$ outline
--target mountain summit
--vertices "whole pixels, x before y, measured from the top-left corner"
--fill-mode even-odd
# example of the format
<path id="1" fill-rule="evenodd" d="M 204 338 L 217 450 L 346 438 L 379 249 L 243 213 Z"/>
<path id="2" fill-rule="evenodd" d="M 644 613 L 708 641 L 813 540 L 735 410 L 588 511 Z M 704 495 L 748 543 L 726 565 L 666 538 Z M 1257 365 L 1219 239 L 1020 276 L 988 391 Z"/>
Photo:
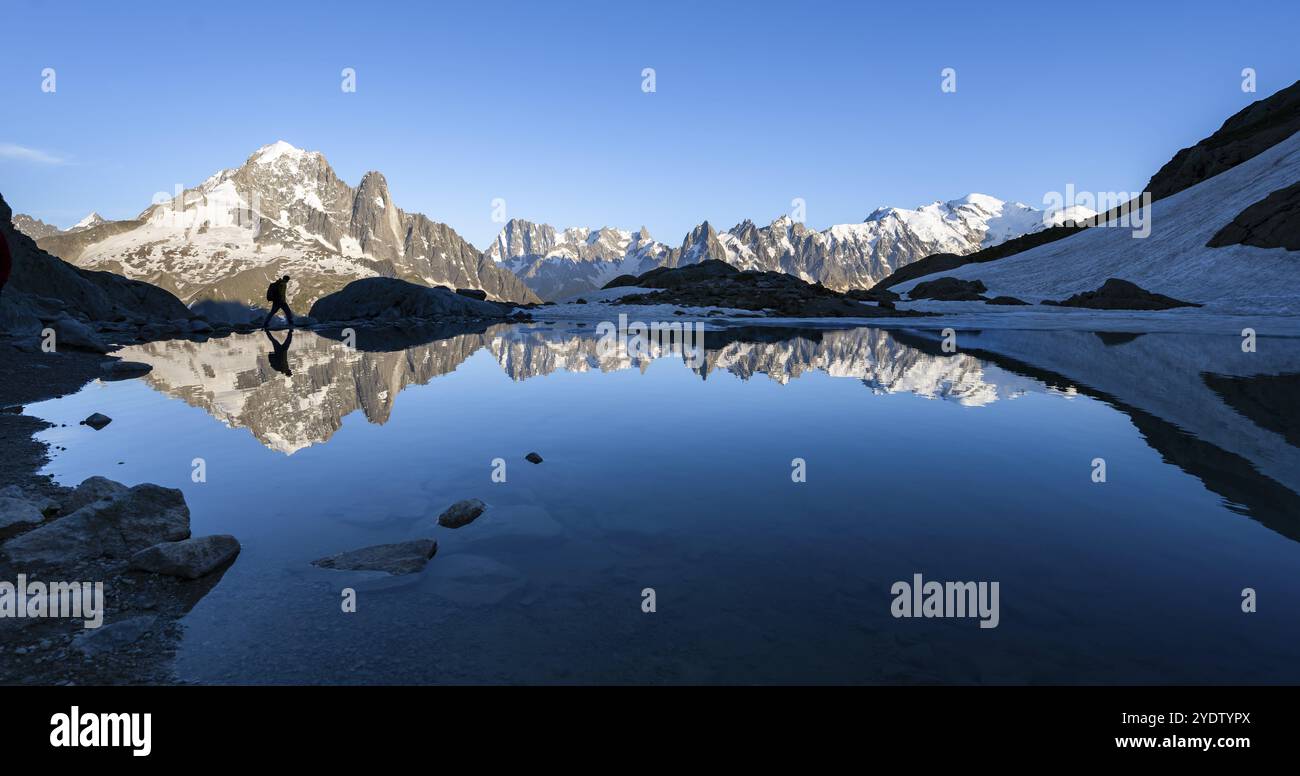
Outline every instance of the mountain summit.
<path id="1" fill-rule="evenodd" d="M 513 274 L 501 269 L 446 225 L 396 207 L 384 178 L 379 172 L 367 173 L 355 189 L 339 179 L 323 155 L 280 141 L 255 150 L 240 167 L 219 171 L 195 187 L 145 208 L 134 220 L 85 222 L 86 226 L 44 238 L 42 247 L 82 267 L 107 270 L 160 284 L 188 303 L 212 314 L 224 309 L 263 305 L 266 284 L 285 273 L 293 277 L 291 304 L 304 311 L 317 299 L 357 279 L 376 276 L 395 277 L 427 285 L 480 289 L 493 299 L 520 303 L 538 300 Z"/>

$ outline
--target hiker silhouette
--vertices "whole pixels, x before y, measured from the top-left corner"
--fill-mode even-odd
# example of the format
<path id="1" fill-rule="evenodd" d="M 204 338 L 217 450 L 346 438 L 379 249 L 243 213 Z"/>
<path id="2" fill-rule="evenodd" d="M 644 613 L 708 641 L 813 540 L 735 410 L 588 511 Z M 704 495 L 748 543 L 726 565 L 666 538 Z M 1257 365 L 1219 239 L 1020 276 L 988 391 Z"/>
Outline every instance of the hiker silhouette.
<path id="1" fill-rule="evenodd" d="M 286 275 L 278 280 L 271 283 L 268 287 L 266 294 L 266 299 L 273 304 L 263 324 L 263 330 L 269 329 L 270 323 L 277 311 L 283 311 L 289 328 L 292 329 L 294 325 L 293 315 L 287 303 L 287 289 L 290 277 Z"/>
<path id="2" fill-rule="evenodd" d="M 273 351 L 267 355 L 270 367 L 292 378 L 292 371 L 289 364 L 288 355 L 293 337 L 293 330 L 289 329 L 286 337 L 283 343 L 278 342 L 268 330 L 263 331 L 271 343 Z"/>

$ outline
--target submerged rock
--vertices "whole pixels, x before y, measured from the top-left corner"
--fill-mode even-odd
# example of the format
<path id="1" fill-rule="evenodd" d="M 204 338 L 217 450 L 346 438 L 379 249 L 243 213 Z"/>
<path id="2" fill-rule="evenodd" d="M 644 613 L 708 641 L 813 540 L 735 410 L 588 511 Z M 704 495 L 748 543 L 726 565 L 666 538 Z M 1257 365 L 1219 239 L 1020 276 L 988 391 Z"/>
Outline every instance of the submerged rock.
<path id="1" fill-rule="evenodd" d="M 543 458 L 539 454 L 535 452 L 529 452 L 525 457 L 525 459 L 534 464 L 539 464 L 543 462 Z"/>
<path id="2" fill-rule="evenodd" d="M 982 301 L 986 299 L 982 295 L 987 289 L 983 282 L 979 280 L 966 281 L 953 277 L 943 277 L 932 281 L 921 282 L 915 285 L 909 293 L 909 298 L 914 300 L 921 299 L 927 299 L 939 301 Z"/>
<path id="3" fill-rule="evenodd" d="M 312 561 L 312 565 L 323 568 L 342 570 L 382 571 L 395 575 L 413 573 L 421 570 L 437 552 L 437 542 L 432 539 L 418 539 L 400 543 L 377 545 L 342 553 Z"/>
<path id="4" fill-rule="evenodd" d="M 994 297 L 987 300 L 985 304 L 1009 306 L 1015 306 L 1028 305 L 1029 303 L 1015 297 L 1002 295 Z"/>
<path id="5" fill-rule="evenodd" d="M 159 543 L 135 553 L 130 559 L 129 565 L 131 569 L 191 579 L 198 579 L 233 561 L 241 549 L 239 542 L 232 535 L 211 535 L 172 542 Z"/>
<path id="6" fill-rule="evenodd" d="M 439 525 L 450 528 L 459 528 L 472 522 L 480 516 L 486 509 L 486 505 L 480 499 L 467 499 L 455 503 L 440 515 L 438 519 Z"/>
<path id="7" fill-rule="evenodd" d="M 1182 307 L 1200 307 L 1201 305 L 1180 300 L 1147 291 L 1131 282 L 1110 277 L 1098 290 L 1076 294 L 1063 301 L 1046 300 L 1041 303 L 1046 305 L 1095 309 L 1120 310 L 1161 310 Z"/>
<path id="8" fill-rule="evenodd" d="M 190 537 L 190 514 L 181 491 L 152 484 L 143 484 L 130 488 L 95 477 L 120 489 L 104 497 L 87 503 L 70 514 L 57 518 L 6 542 L 0 549 L 16 564 L 42 564 L 61 566 L 103 557 L 126 559 L 142 549 L 161 542 L 178 541 Z"/>
<path id="9" fill-rule="evenodd" d="M 89 426 L 95 430 L 100 430 L 112 422 L 112 419 L 101 413 L 95 412 L 79 424 Z"/>

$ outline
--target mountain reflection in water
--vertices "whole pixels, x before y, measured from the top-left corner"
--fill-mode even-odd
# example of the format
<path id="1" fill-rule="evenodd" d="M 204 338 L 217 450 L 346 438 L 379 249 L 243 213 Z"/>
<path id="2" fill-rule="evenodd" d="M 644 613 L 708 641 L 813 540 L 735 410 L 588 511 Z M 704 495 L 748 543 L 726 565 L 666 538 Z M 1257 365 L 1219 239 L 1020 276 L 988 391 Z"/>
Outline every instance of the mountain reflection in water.
<path id="1" fill-rule="evenodd" d="M 704 366 L 694 369 L 702 380 L 721 370 L 747 381 L 761 375 L 783 385 L 813 371 L 860 381 L 869 394 L 907 393 L 976 408 L 1032 392 L 1094 396 L 1125 412 L 1163 458 L 1196 476 L 1240 511 L 1266 517 L 1275 530 L 1300 539 L 1300 450 L 1293 445 L 1299 425 L 1293 387 L 1300 370 L 1300 347 L 1269 347 L 1267 353 L 1241 353 L 1236 338 L 1194 335 L 1069 332 L 960 332 L 958 353 L 944 353 L 933 333 L 860 328 L 833 330 L 751 326 L 707 330 L 704 339 Z M 669 347 L 652 346 L 649 357 L 605 352 L 595 331 L 579 324 L 544 325 L 500 324 L 472 328 L 438 325 L 356 332 L 353 348 L 343 330 L 299 331 L 283 344 L 273 338 L 269 346 L 261 334 L 233 335 L 204 342 L 158 342 L 127 348 L 121 356 L 153 366 L 145 380 L 155 389 L 200 408 L 229 426 L 248 429 L 265 447 L 287 454 L 330 440 L 348 414 L 359 409 L 370 423 L 385 424 L 401 391 L 453 372 L 479 350 L 486 350 L 509 377 L 517 382 L 560 372 L 646 370 L 652 361 L 667 359 L 687 368 L 691 360 Z"/>

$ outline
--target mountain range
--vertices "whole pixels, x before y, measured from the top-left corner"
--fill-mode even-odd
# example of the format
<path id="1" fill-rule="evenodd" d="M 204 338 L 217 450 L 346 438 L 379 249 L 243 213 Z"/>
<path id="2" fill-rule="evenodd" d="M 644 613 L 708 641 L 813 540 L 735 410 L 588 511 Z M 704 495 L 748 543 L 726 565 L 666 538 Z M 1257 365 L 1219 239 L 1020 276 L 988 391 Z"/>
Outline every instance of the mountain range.
<path id="1" fill-rule="evenodd" d="M 637 275 L 653 268 L 720 259 L 743 269 L 777 270 L 838 290 L 869 287 L 900 267 L 935 253 L 967 254 L 1090 212 L 1064 211 L 1045 218 L 1042 210 L 980 194 L 912 209 L 880 208 L 861 222 L 815 231 L 785 215 L 761 227 L 747 220 L 722 233 L 702 222 L 676 248 L 652 238 L 647 229 L 557 228 L 520 219 L 510 220 L 487 250 L 481 252 L 446 225 L 396 207 L 382 173 L 367 172 L 355 188 L 339 179 L 323 155 L 279 141 L 256 150 L 241 166 L 217 172 L 197 186 L 158 200 L 131 220 L 107 221 L 94 212 L 66 231 L 20 213 L 14 226 L 38 241 L 41 248 L 81 267 L 112 272 L 159 285 L 211 318 L 247 317 L 251 309 L 263 306 L 266 284 L 285 273 L 293 278 L 290 301 L 301 309 L 354 280 L 379 275 L 430 285 L 483 290 L 493 300 L 524 303 L 558 299 L 596 290 L 619 275 Z"/>
<path id="2" fill-rule="evenodd" d="M 609 228 L 571 228 L 558 231 L 554 226 L 516 219 L 509 222 L 485 253 L 520 277 L 542 299 L 553 300 L 598 289 L 618 275 L 638 275 L 657 266 L 679 266 L 716 258 L 739 268 L 782 272 L 841 291 L 870 287 L 896 269 L 936 253 L 968 254 L 1070 220 L 1082 220 L 1096 213 L 1077 207 L 1049 214 L 1029 206 L 981 194 L 971 194 L 963 198 L 907 209 L 890 207 L 877 209 L 861 223 L 837 225 L 818 232 L 785 215 L 762 227 L 748 220 L 720 233 L 707 221 L 695 227 L 675 249 L 652 239 L 645 228 L 632 232 Z"/>

